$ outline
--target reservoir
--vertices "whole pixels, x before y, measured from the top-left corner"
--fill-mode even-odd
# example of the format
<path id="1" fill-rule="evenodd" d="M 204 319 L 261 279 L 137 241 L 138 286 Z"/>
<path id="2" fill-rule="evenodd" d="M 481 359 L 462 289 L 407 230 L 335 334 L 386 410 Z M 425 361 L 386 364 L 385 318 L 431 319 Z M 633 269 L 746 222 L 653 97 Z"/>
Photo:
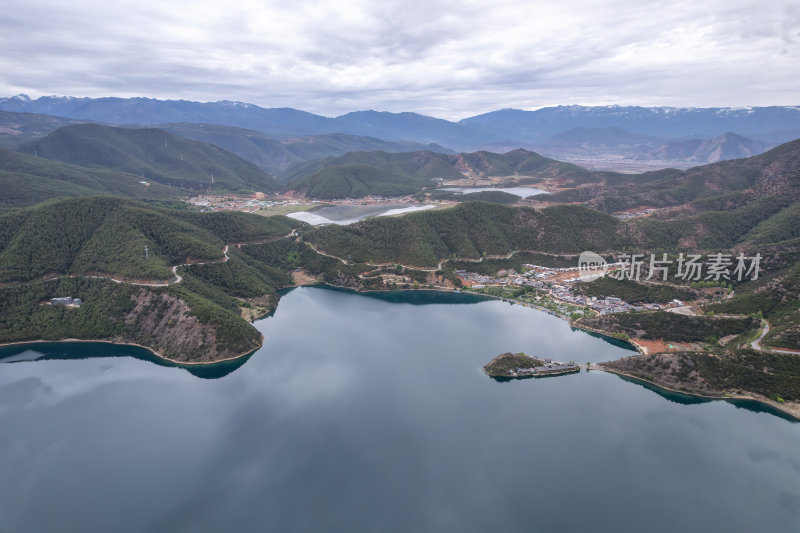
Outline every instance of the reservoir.
<path id="1" fill-rule="evenodd" d="M 314 208 L 310 210 L 291 213 L 286 216 L 314 225 L 328 224 L 347 225 L 369 218 L 380 216 L 390 216 L 431 209 L 435 207 L 434 205 L 383 204 L 373 204 L 369 205 L 331 205 Z"/>
<path id="2" fill-rule="evenodd" d="M 438 190 L 452 192 L 459 194 L 465 194 L 488 191 L 495 191 L 504 192 L 524 198 L 542 194 L 549 194 L 545 191 L 540 189 L 529 187 L 445 187 L 437 189 Z"/>
<path id="3" fill-rule="evenodd" d="M 800 520 L 800 425 L 752 404 L 702 400 L 663 392 L 599 371 L 543 379 L 497 382 L 483 374 L 481 367 L 499 353 L 521 351 L 561 361 L 600 362 L 636 353 L 581 331 L 546 313 L 472 295 L 423 292 L 360 294 L 324 288 L 298 288 L 284 295 L 275 313 L 255 323 L 265 338 L 263 348 L 233 365 L 190 370 L 158 363 L 143 350 L 92 343 L 47 344 L 0 348 L 0 531 L 19 533 L 80 532 L 279 532 L 310 531 L 455 532 L 606 531 L 623 532 L 796 531 Z"/>

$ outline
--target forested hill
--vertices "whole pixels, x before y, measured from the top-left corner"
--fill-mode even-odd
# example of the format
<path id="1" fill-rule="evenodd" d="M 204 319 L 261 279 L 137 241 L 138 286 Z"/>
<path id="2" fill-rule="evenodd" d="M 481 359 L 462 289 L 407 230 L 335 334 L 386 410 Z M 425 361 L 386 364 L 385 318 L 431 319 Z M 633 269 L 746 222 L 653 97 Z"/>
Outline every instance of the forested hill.
<path id="1" fill-rule="evenodd" d="M 800 169 L 800 139 L 779 146 L 757 156 L 699 166 L 683 171 L 671 169 L 635 175 L 597 172 L 591 175 L 592 184 L 556 194 L 550 199 L 565 202 L 584 201 L 591 207 L 609 212 L 619 211 L 639 206 L 671 207 L 695 202 L 695 209 L 704 209 L 713 203 L 711 199 L 724 197 L 721 203 L 735 207 L 755 198 L 778 195 L 794 197 L 798 191 L 798 185 L 792 178 L 793 174 Z"/>
<path id="2" fill-rule="evenodd" d="M 182 137 L 216 145 L 233 153 L 255 164 L 268 173 L 276 175 L 285 171 L 292 166 L 316 159 L 339 156 L 352 151 L 363 151 L 408 152 L 424 150 L 445 153 L 452 153 L 448 149 L 438 145 L 399 141 L 387 141 L 377 138 L 334 133 L 281 139 L 272 138 L 261 132 L 247 129 L 209 124 L 176 123 L 159 125 L 159 127 Z"/>
<path id="3" fill-rule="evenodd" d="M 48 96 L 32 99 L 24 95 L 0 98 L 0 110 L 41 113 L 116 124 L 152 124 L 182 122 L 221 124 L 258 130 L 272 137 L 284 138 L 337 132 L 393 140 L 406 140 L 427 143 L 433 142 L 462 150 L 470 150 L 498 143 L 509 146 L 530 144 L 576 127 L 593 128 L 617 127 L 636 133 L 672 139 L 694 136 L 713 137 L 732 131 L 754 138 L 765 133 L 799 131 L 800 109 L 796 106 L 735 108 L 688 108 L 616 106 L 567 106 L 547 107 L 532 111 L 504 109 L 466 118 L 457 123 L 413 113 L 395 113 L 371 111 L 357 111 L 334 118 L 325 117 L 289 108 L 265 108 L 241 102 L 224 101 L 207 103 L 143 98 L 83 98 Z"/>
<path id="4" fill-rule="evenodd" d="M 9 210 L 0 215 L 0 342 L 66 338 L 97 339 L 140 344 L 176 362 L 212 362 L 245 354 L 261 346 L 261 334 L 242 316 L 245 310 L 262 314 L 277 305 L 277 290 L 291 283 L 288 268 L 277 268 L 245 255 L 234 244 L 224 253 L 226 243 L 279 241 L 302 223 L 283 217 L 262 217 L 240 213 L 205 213 L 157 208 L 147 204 L 106 197 L 90 197 L 47 202 L 30 208 Z M 82 306 L 73 309 L 47 304 L 51 298 L 68 296 L 82 299 Z M 178 279 L 170 267 L 183 263 L 194 264 L 180 267 Z"/>
<path id="5" fill-rule="evenodd" d="M 172 278 L 171 266 L 178 263 L 222 260 L 224 243 L 270 239 L 283 236 L 303 223 L 284 217 L 261 217 L 232 212 L 202 213 L 153 207 L 145 204 L 109 197 L 89 197 L 47 202 L 30 208 L 10 210 L 0 214 L 0 282 L 26 281 L 48 275 L 76 274 L 81 275 L 96 274 L 143 280 L 168 280 Z"/>
<path id="6" fill-rule="evenodd" d="M 312 197 L 327 198 L 360 197 L 368 194 L 389 195 L 411 194 L 426 186 L 434 185 L 433 179 L 455 180 L 467 177 L 506 176 L 519 176 L 541 178 L 561 177 L 567 179 L 574 178 L 585 179 L 589 172 L 572 164 L 560 162 L 523 149 L 519 149 L 503 154 L 498 154 L 485 151 L 452 155 L 424 151 L 405 153 L 389 153 L 381 151 L 361 152 L 351 152 L 341 156 L 312 161 L 292 168 L 282 175 L 281 179 L 286 181 L 286 187 Z"/>
<path id="7" fill-rule="evenodd" d="M 611 213 L 631 209 L 657 208 L 656 212 L 647 217 L 639 218 L 624 226 L 627 242 L 632 246 L 648 249 L 683 250 L 725 249 L 738 246 L 761 246 L 780 243 L 800 237 L 800 220 L 798 208 L 800 201 L 800 140 L 782 145 L 757 156 L 705 165 L 682 171 L 671 169 L 637 175 L 594 173 L 602 182 L 585 184 L 577 188 L 552 195 L 548 201 L 584 202 L 586 206 Z"/>
<path id="8" fill-rule="evenodd" d="M 133 199 L 165 201 L 176 200 L 185 194 L 183 191 L 156 183 L 143 183 L 139 176 L 125 172 L 96 168 L 87 168 L 6 150 L 0 150 L 0 208 L 29 206 L 52 198 L 100 195 L 114 195 Z"/>
<path id="9" fill-rule="evenodd" d="M 13 150 L 23 143 L 28 142 L 42 136 L 46 135 L 56 129 L 64 126 L 77 123 L 82 121 L 61 117 L 31 113 L 0 111 L 0 148 Z"/>
<path id="10" fill-rule="evenodd" d="M 617 230 L 621 223 L 612 216 L 578 206 L 556 206 L 538 210 L 527 208 L 516 208 L 480 202 L 469 202 L 447 210 L 414 213 L 398 218 L 375 218 L 347 226 L 327 226 L 307 232 L 306 239 L 315 244 L 320 250 L 336 256 L 364 262 L 394 262 L 416 266 L 435 267 L 439 260 L 452 257 L 480 258 L 483 254 L 502 255 L 515 250 L 533 250 L 557 253 L 579 253 L 584 250 L 604 251 L 619 248 L 620 242 Z"/>
<path id="11" fill-rule="evenodd" d="M 204 190 L 208 189 L 273 191 L 278 188 L 273 178 L 253 164 L 217 146 L 183 138 L 163 130 L 152 128 L 122 128 L 92 124 L 77 124 L 57 129 L 43 138 L 19 146 L 19 151 L 54 160 L 90 167 L 100 167 L 129 172 L 139 176 L 142 180 L 153 181 L 183 189 Z"/>
<path id="12" fill-rule="evenodd" d="M 599 211 L 576 205 L 562 205 L 536 209 L 469 202 L 450 209 L 415 213 L 399 218 L 379 218 L 367 220 L 348 226 L 329 226 L 307 231 L 307 238 L 321 250 L 339 257 L 368 262 L 396 262 L 408 265 L 434 267 L 438 261 L 453 256 L 478 258 L 483 254 L 502 255 L 514 250 L 530 250 L 551 253 L 579 253 L 583 251 L 631 250 L 697 253 L 701 251 L 760 250 L 794 248 L 800 240 L 800 211 L 797 195 L 781 194 L 757 197 L 750 191 L 747 198 L 725 196 L 708 201 L 702 210 L 691 205 L 678 211 L 622 221 Z M 800 171 L 795 170 L 786 175 L 776 176 L 776 181 L 800 186 Z"/>

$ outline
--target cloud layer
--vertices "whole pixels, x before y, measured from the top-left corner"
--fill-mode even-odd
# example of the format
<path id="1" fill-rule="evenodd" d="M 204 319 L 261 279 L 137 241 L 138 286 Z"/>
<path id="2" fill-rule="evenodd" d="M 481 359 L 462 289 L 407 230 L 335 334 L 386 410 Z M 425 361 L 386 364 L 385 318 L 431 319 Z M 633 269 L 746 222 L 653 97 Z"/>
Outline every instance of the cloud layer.
<path id="1" fill-rule="evenodd" d="M 800 6 L 795 0 L 708 0 L 704 1 L 574 0 L 521 2 L 457 0 L 312 1 L 272 2 L 245 0 L 226 7 L 219 1 L 168 2 L 75 0 L 69 3 L 41 0 L 27 0 L 0 13 L 0 94 L 103 96 L 143 96 L 200 100 L 241 100 L 269 107 L 294 107 L 328 115 L 361 109 L 412 111 L 453 119 L 504 107 L 532 108 L 561 104 L 616 104 L 706 106 L 797 104 L 800 85 Z"/>

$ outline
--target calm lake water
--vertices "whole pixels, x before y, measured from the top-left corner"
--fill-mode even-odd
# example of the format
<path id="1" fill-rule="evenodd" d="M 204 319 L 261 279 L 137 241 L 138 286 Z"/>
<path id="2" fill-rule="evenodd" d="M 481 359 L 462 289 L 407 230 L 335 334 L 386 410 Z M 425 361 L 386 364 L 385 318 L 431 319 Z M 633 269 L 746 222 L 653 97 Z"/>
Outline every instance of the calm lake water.
<path id="1" fill-rule="evenodd" d="M 602 361 L 633 353 L 570 327 L 565 322 L 538 311 L 466 295 L 411 293 L 369 296 L 319 288 L 301 288 L 285 294 L 275 314 L 256 323 L 265 336 L 264 347 L 241 363 L 192 373 L 184 369 L 155 364 L 136 349 L 94 344 L 55 344 L 3 350 L 0 375 L 0 531 L 17 533 L 80 532 L 201 532 L 386 531 L 390 532 L 677 531 L 717 532 L 797 531 L 800 523 L 800 425 L 748 406 L 662 394 L 607 373 L 593 372 L 536 380 L 495 382 L 481 372 L 482 365 L 502 351 L 525 351 L 561 360 Z"/>
<path id="2" fill-rule="evenodd" d="M 497 191 L 504 192 L 525 198 L 536 195 L 543 194 L 549 194 L 545 191 L 540 189 L 528 187 L 447 187 L 436 189 L 439 190 L 453 192 L 464 194 L 487 191 Z"/>
<path id="3" fill-rule="evenodd" d="M 434 205 L 383 204 L 382 204 L 373 204 L 369 205 L 339 205 L 325 206 L 306 211 L 292 213 L 287 216 L 313 225 L 328 224 L 348 225 L 364 219 L 380 216 L 389 216 L 424 210 L 433 209 Z"/>

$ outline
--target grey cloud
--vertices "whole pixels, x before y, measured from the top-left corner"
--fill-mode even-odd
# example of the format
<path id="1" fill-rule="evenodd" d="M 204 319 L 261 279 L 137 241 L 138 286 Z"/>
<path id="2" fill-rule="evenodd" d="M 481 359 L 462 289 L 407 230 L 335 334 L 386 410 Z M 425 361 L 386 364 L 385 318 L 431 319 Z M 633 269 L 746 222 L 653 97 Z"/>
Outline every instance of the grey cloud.
<path id="1" fill-rule="evenodd" d="M 794 104 L 800 88 L 799 10 L 793 0 L 773 0 L 767 4 L 751 0 L 644 2 L 636 0 L 537 2 L 489 2 L 437 0 L 422 2 L 326 2 L 299 0 L 289 3 L 244 1 L 229 9 L 216 2 L 85 2 L 70 4 L 48 0 L 30 0 L 0 15 L 0 93 L 142 96 L 204 100 L 237 99 L 265 106 L 289 106 L 329 115 L 360 109 L 411 110 L 452 119 L 503 107 L 532 108 L 555 104 L 728 105 Z"/>

